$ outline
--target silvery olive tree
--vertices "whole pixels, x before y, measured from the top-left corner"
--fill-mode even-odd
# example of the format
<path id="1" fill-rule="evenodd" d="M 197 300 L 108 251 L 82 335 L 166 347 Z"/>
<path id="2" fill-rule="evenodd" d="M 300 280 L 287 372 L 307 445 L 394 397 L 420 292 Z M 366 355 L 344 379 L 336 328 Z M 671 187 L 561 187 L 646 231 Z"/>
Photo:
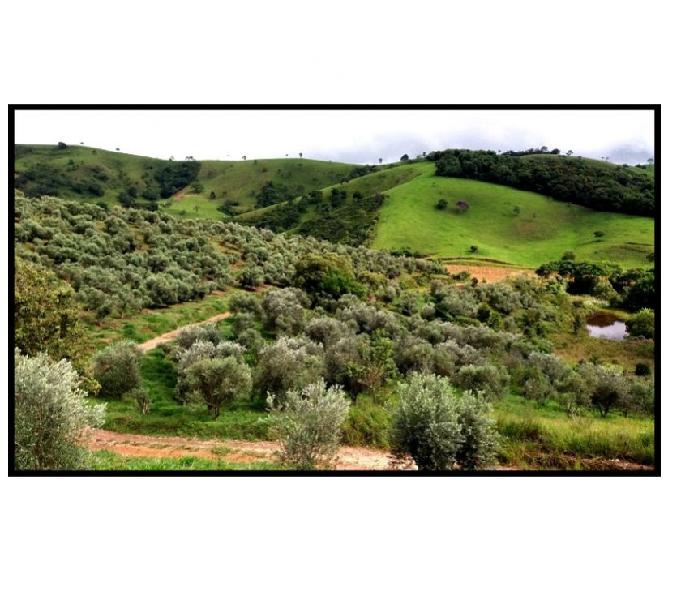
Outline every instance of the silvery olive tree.
<path id="1" fill-rule="evenodd" d="M 15 458 L 17 468 L 29 470 L 58 469 L 75 469 L 87 466 L 87 453 L 79 443 L 85 427 L 99 427 L 103 425 L 105 407 L 89 405 L 86 398 L 87 394 L 79 388 L 79 376 L 68 361 L 53 362 L 45 353 L 30 358 L 15 350 Z"/>
<path id="2" fill-rule="evenodd" d="M 298 390 L 288 391 L 284 401 L 279 404 L 271 394 L 268 398 L 268 403 L 271 409 L 272 429 L 282 445 L 281 457 L 284 463 L 300 470 L 308 470 L 330 466 L 336 454 L 340 440 L 342 424 L 347 417 L 350 406 L 350 402 L 341 387 L 333 385 L 327 388 L 325 382 L 321 379 Z"/>

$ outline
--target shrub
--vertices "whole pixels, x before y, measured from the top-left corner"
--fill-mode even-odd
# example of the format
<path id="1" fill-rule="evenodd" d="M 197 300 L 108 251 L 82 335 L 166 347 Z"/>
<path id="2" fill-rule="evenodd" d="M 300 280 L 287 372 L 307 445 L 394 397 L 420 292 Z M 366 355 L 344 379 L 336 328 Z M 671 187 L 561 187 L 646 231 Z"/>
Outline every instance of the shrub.
<path id="1" fill-rule="evenodd" d="M 329 254 L 324 256 L 317 254 L 310 254 L 301 258 L 295 265 L 294 284 L 307 292 L 318 301 L 325 297 L 338 298 L 345 294 L 354 294 L 361 297 L 364 293 L 364 288 L 355 278 L 352 267 L 348 261 L 336 254 Z"/>
<path id="2" fill-rule="evenodd" d="M 24 470 L 63 469 L 73 469 L 87 466 L 87 452 L 78 444 L 85 427 L 100 427 L 104 421 L 104 406 L 90 406 L 86 400 L 86 393 L 78 388 L 79 376 L 68 361 L 53 362 L 46 354 L 30 357 L 21 355 L 18 348 L 15 352 L 15 454 L 16 468 Z"/>
<path id="3" fill-rule="evenodd" d="M 138 387 L 124 394 L 122 399 L 136 404 L 139 409 L 141 414 L 145 415 L 149 413 L 152 404 L 150 396 L 144 388 Z"/>
<path id="4" fill-rule="evenodd" d="M 650 339 L 654 338 L 654 326 L 655 322 L 654 311 L 647 308 L 643 308 L 627 321 L 627 329 L 630 336 L 638 337 L 638 336 Z"/>
<path id="5" fill-rule="evenodd" d="M 491 365 L 467 365 L 460 368 L 454 380 L 455 384 L 463 390 L 470 390 L 483 393 L 485 397 L 488 401 L 497 401 L 501 399 L 505 391 L 509 381 L 508 375 L 505 369 Z"/>
<path id="6" fill-rule="evenodd" d="M 299 389 L 318 380 L 325 373 L 321 353 L 321 347 L 303 336 L 297 338 L 282 336 L 273 343 L 265 346 L 261 352 L 257 366 L 256 386 L 264 396 L 271 394 L 282 401 L 286 392 L 293 389 Z"/>
<path id="7" fill-rule="evenodd" d="M 448 201 L 445 199 L 440 198 L 436 204 L 436 208 L 439 210 L 444 210 L 446 209 L 448 205 Z"/>
<path id="8" fill-rule="evenodd" d="M 200 360 L 191 365 L 186 372 L 186 384 L 190 401 L 206 404 L 214 419 L 218 418 L 222 405 L 231 404 L 240 397 L 246 396 L 250 393 L 251 385 L 251 375 L 249 367 L 242 361 L 233 356 L 229 356 L 225 358 L 209 358 Z"/>
<path id="9" fill-rule="evenodd" d="M 421 470 L 450 470 L 454 468 L 457 453 L 462 443 L 462 427 L 459 422 L 457 404 L 447 379 L 433 375 L 415 373 L 403 384 L 398 386 L 398 400 L 394 415 L 391 445 L 393 454 L 402 461 L 410 456 Z"/>
<path id="10" fill-rule="evenodd" d="M 273 430 L 275 435 L 282 443 L 282 461 L 299 470 L 311 470 L 321 466 L 328 466 L 335 456 L 340 441 L 341 427 L 348 414 L 350 403 L 340 386 L 332 386 L 327 389 L 323 380 L 319 380 L 298 391 L 288 391 L 285 400 L 279 407 L 275 407 L 276 399 L 271 396 L 267 400 L 272 410 Z"/>
<path id="11" fill-rule="evenodd" d="M 390 411 L 384 406 L 365 397 L 360 397 L 350 408 L 348 416 L 342 427 L 342 438 L 344 443 L 353 446 L 371 446 L 381 448 L 390 448 L 391 420 Z"/>
<path id="12" fill-rule="evenodd" d="M 198 341 L 204 341 L 209 342 L 212 344 L 217 344 L 221 338 L 214 324 L 208 324 L 204 325 L 191 325 L 181 328 L 176 338 L 176 342 L 181 349 L 188 349 Z"/>
<path id="13" fill-rule="evenodd" d="M 646 376 L 650 375 L 651 371 L 651 369 L 649 365 L 645 363 L 637 363 L 635 366 L 635 374 L 638 376 Z"/>
<path id="14" fill-rule="evenodd" d="M 606 417 L 612 408 L 623 408 L 627 398 L 628 389 L 626 380 L 615 367 L 609 366 L 603 366 L 586 363 L 579 366 L 578 372 L 584 379 L 587 383 L 589 390 L 589 395 L 592 405 L 599 410 L 602 417 Z"/>
<path id="15" fill-rule="evenodd" d="M 461 442 L 456 454 L 456 462 L 463 470 L 473 470 L 488 467 L 495 464 L 499 443 L 499 437 L 496 427 L 496 423 L 491 414 L 491 405 L 483 398 L 466 392 L 456 399 L 456 407 L 458 415 L 458 421 L 461 427 Z"/>
<path id="16" fill-rule="evenodd" d="M 100 351 L 94 356 L 94 375 L 101 387 L 100 393 L 107 396 L 119 398 L 125 393 L 139 387 L 141 380 L 139 369 L 139 361 L 141 353 L 133 342 L 123 341 L 111 345 Z"/>

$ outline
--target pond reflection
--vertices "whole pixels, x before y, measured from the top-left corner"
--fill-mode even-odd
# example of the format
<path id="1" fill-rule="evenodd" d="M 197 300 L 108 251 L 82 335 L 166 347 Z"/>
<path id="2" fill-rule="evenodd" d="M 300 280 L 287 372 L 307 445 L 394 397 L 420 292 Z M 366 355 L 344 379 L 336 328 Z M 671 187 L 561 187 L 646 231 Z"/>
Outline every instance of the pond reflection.
<path id="1" fill-rule="evenodd" d="M 590 315 L 587 319 L 587 329 L 589 336 L 611 340 L 623 340 L 627 334 L 626 329 L 626 325 L 624 321 L 618 319 L 616 315 L 606 312 L 598 312 Z"/>

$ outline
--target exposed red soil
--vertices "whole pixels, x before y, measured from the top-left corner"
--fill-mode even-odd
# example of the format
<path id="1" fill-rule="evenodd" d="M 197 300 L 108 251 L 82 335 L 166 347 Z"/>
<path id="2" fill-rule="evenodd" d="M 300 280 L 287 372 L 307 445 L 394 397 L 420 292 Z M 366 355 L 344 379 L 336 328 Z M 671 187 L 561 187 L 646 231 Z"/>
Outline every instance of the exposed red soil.
<path id="1" fill-rule="evenodd" d="M 190 456 L 236 463 L 246 463 L 262 461 L 275 461 L 280 447 L 279 443 L 268 441 L 227 440 L 206 440 L 191 438 L 118 433 L 99 429 L 89 430 L 86 440 L 87 447 L 92 450 L 106 450 L 123 456 L 164 458 Z M 368 448 L 352 447 L 340 447 L 334 467 L 338 470 L 383 470 L 394 469 L 391 455 L 387 452 Z"/>
<path id="2" fill-rule="evenodd" d="M 447 271 L 452 274 L 464 271 L 470 273 L 471 277 L 477 278 L 480 282 L 495 283 L 517 275 L 524 275 L 535 276 L 534 271 L 530 269 L 515 267 L 487 266 L 471 265 L 460 263 L 451 263 L 446 265 Z"/>

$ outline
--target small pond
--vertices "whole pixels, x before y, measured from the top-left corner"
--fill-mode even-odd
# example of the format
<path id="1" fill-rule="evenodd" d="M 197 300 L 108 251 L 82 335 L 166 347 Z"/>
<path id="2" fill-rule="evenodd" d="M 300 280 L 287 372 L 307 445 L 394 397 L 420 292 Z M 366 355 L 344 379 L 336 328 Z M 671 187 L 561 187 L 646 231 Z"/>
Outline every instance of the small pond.
<path id="1" fill-rule="evenodd" d="M 587 317 L 587 329 L 589 336 L 611 340 L 623 340 L 627 334 L 626 329 L 626 325 L 624 321 L 618 319 L 616 315 L 608 312 L 598 312 L 592 314 Z"/>

